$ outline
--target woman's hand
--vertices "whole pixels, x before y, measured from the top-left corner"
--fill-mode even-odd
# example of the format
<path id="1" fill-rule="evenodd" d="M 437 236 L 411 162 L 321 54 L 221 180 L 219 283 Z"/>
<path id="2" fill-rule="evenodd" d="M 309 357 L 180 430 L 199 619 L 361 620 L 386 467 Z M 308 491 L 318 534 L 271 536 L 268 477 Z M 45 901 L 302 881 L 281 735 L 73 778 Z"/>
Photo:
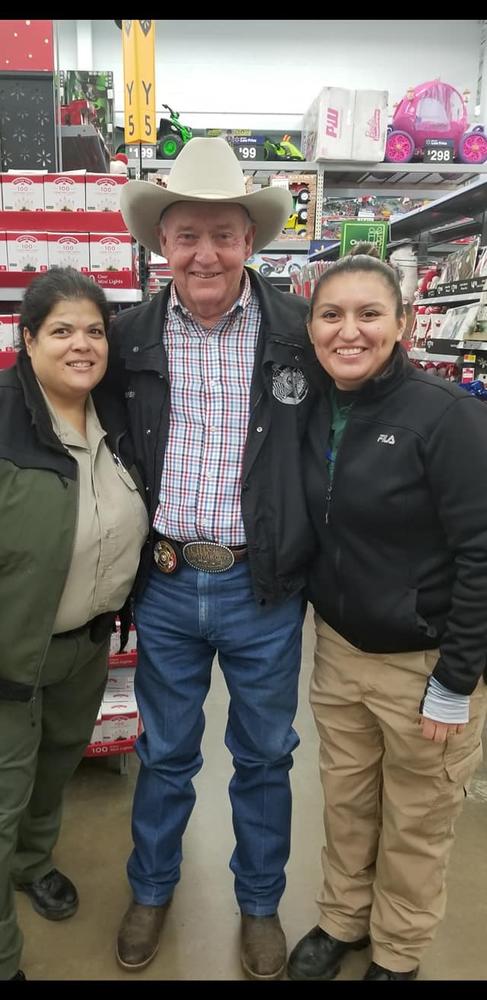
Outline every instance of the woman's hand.
<path id="1" fill-rule="evenodd" d="M 461 733 L 465 727 L 465 724 L 456 724 L 439 722 L 420 715 L 419 723 L 422 732 L 422 736 L 426 739 L 441 743 L 445 742 L 448 736 L 455 735 Z"/>

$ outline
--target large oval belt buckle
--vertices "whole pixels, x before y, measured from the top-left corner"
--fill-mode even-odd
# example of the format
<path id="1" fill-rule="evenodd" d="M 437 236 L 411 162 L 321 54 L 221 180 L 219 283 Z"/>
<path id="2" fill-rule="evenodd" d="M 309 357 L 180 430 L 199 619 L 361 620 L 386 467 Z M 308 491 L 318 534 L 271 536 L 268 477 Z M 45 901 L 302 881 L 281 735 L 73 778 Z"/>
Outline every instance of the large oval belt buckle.
<path id="1" fill-rule="evenodd" d="M 191 567 L 203 572 L 214 573 L 223 572 L 231 568 L 235 562 L 233 553 L 229 547 L 217 543 L 202 541 L 188 542 L 183 547 L 183 556 L 185 560 Z"/>
<path id="2" fill-rule="evenodd" d="M 154 547 L 154 559 L 157 566 L 160 571 L 166 574 L 172 574 L 178 567 L 178 557 L 176 551 L 169 541 L 162 539 L 157 541 Z"/>

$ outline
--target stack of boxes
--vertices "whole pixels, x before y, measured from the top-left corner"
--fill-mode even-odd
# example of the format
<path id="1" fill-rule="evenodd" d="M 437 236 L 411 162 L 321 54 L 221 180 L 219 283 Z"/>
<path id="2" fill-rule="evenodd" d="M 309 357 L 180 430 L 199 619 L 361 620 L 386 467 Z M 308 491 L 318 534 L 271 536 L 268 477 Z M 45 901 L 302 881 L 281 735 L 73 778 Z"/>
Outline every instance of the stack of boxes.
<path id="1" fill-rule="evenodd" d="M 308 161 L 341 160 L 378 162 L 384 159 L 387 127 L 388 91 L 350 90 L 332 87 L 324 87 L 310 106 L 303 119 L 302 136 L 302 151 Z"/>
<path id="2" fill-rule="evenodd" d="M 120 745 L 126 742 L 133 743 L 137 737 L 140 727 L 138 711 L 134 693 L 134 680 L 136 660 L 136 632 L 132 626 L 129 635 L 129 639 L 123 655 L 118 653 L 120 638 L 119 631 L 112 633 L 109 660 L 110 667 L 103 699 L 94 728 L 87 754 L 92 755 L 116 752 Z"/>
<path id="3" fill-rule="evenodd" d="M 17 338 L 17 329 L 20 318 L 19 314 L 0 314 L 0 355 L 4 363 L 8 363 L 8 359 L 13 360 L 15 349 L 15 342 Z M 5 365 L 0 364 L 0 368 Z"/>
<path id="4" fill-rule="evenodd" d="M 17 219 L 15 228 L 0 232 L 0 270 L 13 273 L 28 272 L 40 273 L 53 266 L 72 266 L 85 273 L 93 272 L 100 284 L 106 287 L 137 287 L 138 283 L 135 262 L 135 246 L 129 233 L 120 232 L 114 233 L 97 225 L 97 231 L 90 231 L 90 217 L 86 216 L 86 230 L 73 232 L 69 227 L 69 214 L 119 212 L 121 186 L 128 180 L 122 175 L 96 174 L 84 171 L 54 174 L 18 171 L 1 175 L 0 207 L 6 212 L 66 212 L 66 230 L 53 232 L 50 228 L 47 214 L 41 219 L 46 231 L 37 227 L 20 230 Z M 108 278 L 104 272 L 111 272 Z"/>

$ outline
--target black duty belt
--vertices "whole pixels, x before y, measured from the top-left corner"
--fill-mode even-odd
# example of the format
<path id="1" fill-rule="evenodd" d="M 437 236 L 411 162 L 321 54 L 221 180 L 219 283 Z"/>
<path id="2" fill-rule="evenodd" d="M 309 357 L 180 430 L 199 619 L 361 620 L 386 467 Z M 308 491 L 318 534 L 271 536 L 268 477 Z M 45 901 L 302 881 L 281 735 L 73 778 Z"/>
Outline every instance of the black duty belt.
<path id="1" fill-rule="evenodd" d="M 154 548 L 154 560 L 159 570 L 166 574 L 173 574 L 181 565 L 183 560 L 194 569 L 210 573 L 221 573 L 230 569 L 233 565 L 246 559 L 249 553 L 246 546 L 233 547 L 203 540 L 183 542 L 174 540 L 163 536 L 156 541 Z"/>

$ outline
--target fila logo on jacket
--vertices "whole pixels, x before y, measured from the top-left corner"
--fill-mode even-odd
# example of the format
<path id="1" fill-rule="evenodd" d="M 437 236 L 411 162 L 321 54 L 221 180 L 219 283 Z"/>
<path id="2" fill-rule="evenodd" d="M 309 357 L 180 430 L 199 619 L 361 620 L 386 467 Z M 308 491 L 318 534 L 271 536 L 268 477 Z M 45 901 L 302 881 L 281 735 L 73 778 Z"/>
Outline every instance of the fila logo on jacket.
<path id="1" fill-rule="evenodd" d="M 386 434 L 380 434 L 377 439 L 377 443 L 381 443 L 389 445 L 395 445 L 395 438 L 393 434 L 388 435 Z"/>

